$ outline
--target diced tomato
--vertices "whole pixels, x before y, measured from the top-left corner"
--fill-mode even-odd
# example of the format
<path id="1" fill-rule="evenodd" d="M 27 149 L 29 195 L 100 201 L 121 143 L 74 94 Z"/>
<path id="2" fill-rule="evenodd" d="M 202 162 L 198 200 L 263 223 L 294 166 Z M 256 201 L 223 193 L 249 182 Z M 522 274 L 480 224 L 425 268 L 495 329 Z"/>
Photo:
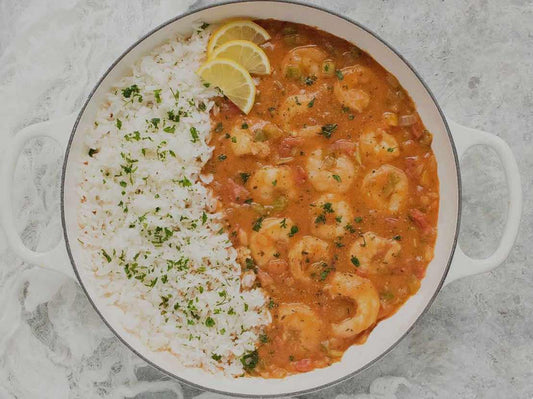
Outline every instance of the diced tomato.
<path id="1" fill-rule="evenodd" d="M 413 156 L 411 157 L 406 157 L 405 160 L 407 165 L 405 169 L 406 174 L 413 179 L 417 180 L 420 176 L 423 170 L 424 166 L 424 162 L 417 156 Z"/>
<path id="2" fill-rule="evenodd" d="M 309 359 L 302 359 L 292 363 L 295 370 L 299 372 L 304 372 L 311 371 L 313 368 L 313 364 L 311 360 Z"/>
<path id="3" fill-rule="evenodd" d="M 331 144 L 331 150 L 335 152 L 340 152 L 344 153 L 348 155 L 353 155 L 356 147 L 355 143 L 350 140 L 344 139 L 340 139 Z"/>
<path id="4" fill-rule="evenodd" d="M 249 191 L 244 187 L 234 182 L 234 180 L 228 177 L 226 186 L 227 190 L 227 194 L 229 198 L 232 202 L 241 203 L 245 201 L 250 195 Z"/>
<path id="5" fill-rule="evenodd" d="M 427 215 L 417 209 L 411 209 L 409 212 L 410 219 L 411 218 L 416 226 L 420 229 L 423 234 L 427 234 L 431 232 L 432 231 L 432 227 L 427 219 Z"/>
<path id="6" fill-rule="evenodd" d="M 419 139 L 423 134 L 425 129 L 422 123 L 419 118 L 419 120 L 411 126 L 411 133 L 415 139 Z"/>
<path id="7" fill-rule="evenodd" d="M 258 278 L 260 282 L 262 287 L 265 287 L 273 284 L 274 282 L 273 278 L 266 272 L 262 270 L 259 269 L 257 274 L 257 278 Z"/>
<path id="8" fill-rule="evenodd" d="M 295 183 L 299 185 L 300 185 L 306 182 L 308 177 L 306 172 L 301 166 L 297 166 L 294 168 L 295 176 Z"/>
<path id="9" fill-rule="evenodd" d="M 229 119 L 233 117 L 235 115 L 241 114 L 241 110 L 232 102 L 229 100 L 224 100 L 219 103 L 220 110 L 219 112 L 226 116 Z"/>
<path id="10" fill-rule="evenodd" d="M 280 156 L 285 157 L 291 156 L 292 154 L 292 150 L 297 147 L 301 146 L 304 142 L 304 139 L 301 137 L 287 137 L 282 140 L 279 148 L 279 152 Z"/>

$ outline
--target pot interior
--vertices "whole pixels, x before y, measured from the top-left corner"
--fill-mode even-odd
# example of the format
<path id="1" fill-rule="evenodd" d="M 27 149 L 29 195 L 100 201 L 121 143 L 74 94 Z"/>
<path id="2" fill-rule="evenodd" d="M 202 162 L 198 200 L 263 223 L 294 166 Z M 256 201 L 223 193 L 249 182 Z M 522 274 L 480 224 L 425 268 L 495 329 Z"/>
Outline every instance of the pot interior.
<path id="1" fill-rule="evenodd" d="M 133 46 L 116 62 L 99 83 L 83 109 L 72 135 L 65 162 L 63 181 L 64 186 L 62 212 L 66 242 L 73 266 L 77 272 L 82 285 L 93 304 L 109 327 L 135 352 L 166 373 L 202 388 L 237 395 L 286 395 L 315 389 L 340 380 L 362 369 L 384 354 L 405 335 L 431 302 L 445 278 L 455 245 L 458 227 L 459 201 L 459 188 L 458 169 L 454 149 L 444 118 L 431 95 L 414 71 L 388 46 L 365 29 L 337 15 L 306 5 L 268 1 L 223 4 L 197 11 L 165 24 Z M 96 294 L 91 276 L 84 266 L 86 259 L 77 239 L 78 230 L 76 213 L 79 199 L 77 188 L 81 153 L 86 150 L 83 137 L 86 130 L 93 122 L 98 108 L 111 85 L 128 72 L 135 61 L 166 40 L 179 34 L 190 35 L 192 23 L 200 21 L 212 23 L 239 16 L 265 19 L 270 18 L 311 25 L 352 42 L 365 51 L 396 77 L 411 96 L 425 125 L 433 134 L 433 150 L 437 160 L 440 185 L 440 206 L 437 238 L 434 258 L 428 267 L 419 292 L 408 300 L 395 315 L 379 323 L 364 345 L 350 347 L 341 361 L 329 367 L 302 374 L 291 376 L 281 380 L 254 378 L 243 378 L 235 379 L 212 375 L 197 369 L 183 369 L 177 359 L 168 353 L 152 352 L 122 327 L 120 310 L 105 306 Z"/>

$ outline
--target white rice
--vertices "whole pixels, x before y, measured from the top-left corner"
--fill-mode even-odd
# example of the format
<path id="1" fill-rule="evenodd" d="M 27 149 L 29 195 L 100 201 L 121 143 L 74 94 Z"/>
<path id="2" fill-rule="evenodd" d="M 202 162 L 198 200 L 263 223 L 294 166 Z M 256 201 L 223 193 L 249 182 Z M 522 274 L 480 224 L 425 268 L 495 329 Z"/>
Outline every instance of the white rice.
<path id="1" fill-rule="evenodd" d="M 97 115 L 94 127 L 86 132 L 87 156 L 83 159 L 78 220 L 80 227 L 79 240 L 87 252 L 87 267 L 94 275 L 100 295 L 109 305 L 119 307 L 124 328 L 138 337 L 152 351 L 169 351 L 184 367 L 200 367 L 211 372 L 222 372 L 228 375 L 241 375 L 244 369 L 239 358 L 254 349 L 262 327 L 270 321 L 263 293 L 257 289 L 241 292 L 241 270 L 227 234 L 222 230 L 221 215 L 206 212 L 215 205 L 209 191 L 201 182 L 200 171 L 213 152 L 209 146 L 211 97 L 216 93 L 212 88 L 206 88 L 194 72 L 204 59 L 209 31 L 199 31 L 189 39 L 178 39 L 158 48 L 135 64 L 131 75 L 122 78 L 111 92 Z M 179 122 L 169 120 L 169 113 L 181 114 Z"/>

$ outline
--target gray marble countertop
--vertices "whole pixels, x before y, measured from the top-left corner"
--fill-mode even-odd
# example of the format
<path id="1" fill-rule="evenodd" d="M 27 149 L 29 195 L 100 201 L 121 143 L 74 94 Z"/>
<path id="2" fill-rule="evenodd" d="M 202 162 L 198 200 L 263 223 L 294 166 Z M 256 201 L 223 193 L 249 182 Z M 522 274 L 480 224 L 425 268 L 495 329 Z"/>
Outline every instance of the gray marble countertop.
<path id="1" fill-rule="evenodd" d="M 501 136 L 513 149 L 521 171 L 525 201 L 521 228 L 516 245 L 506 262 L 494 272 L 460 280 L 444 288 L 411 333 L 387 357 L 348 381 L 306 397 L 311 398 L 533 398 L 533 270 L 531 262 L 533 235 L 532 215 L 533 122 L 533 3 L 529 0 L 466 0 L 428 1 L 322 0 L 311 2 L 347 15 L 378 33 L 409 60 L 431 88 L 449 119 Z M 8 248 L 4 234 L 0 230 L 0 398 L 218 398 L 180 385 L 143 362 L 120 343 L 100 320 L 75 282 L 22 262 Z M 208 5 L 206 0 L 114 0 L 0 0 L 0 134 L 3 141 L 27 125 L 77 111 L 100 75 L 121 51 L 151 28 L 188 9 Z M 19 232 L 28 246 L 42 250 L 52 247 L 60 235 L 58 194 L 60 151 L 52 142 L 36 140 L 26 147 L 16 171 L 15 210 Z M 472 149 L 461 162 L 464 191 L 464 205 L 460 244 L 472 256 L 488 256 L 498 243 L 505 218 L 507 190 L 499 162 L 493 151 L 481 147 Z"/>

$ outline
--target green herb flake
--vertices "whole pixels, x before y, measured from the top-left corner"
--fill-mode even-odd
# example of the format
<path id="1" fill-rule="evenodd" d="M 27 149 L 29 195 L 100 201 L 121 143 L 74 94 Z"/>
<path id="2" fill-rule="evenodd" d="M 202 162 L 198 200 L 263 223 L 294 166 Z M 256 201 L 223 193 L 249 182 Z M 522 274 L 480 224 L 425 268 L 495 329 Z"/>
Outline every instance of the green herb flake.
<path id="1" fill-rule="evenodd" d="M 298 226 L 294 225 L 293 225 L 290 230 L 289 235 L 288 233 L 289 237 L 293 237 L 294 235 L 298 233 L 299 229 Z"/>
<path id="2" fill-rule="evenodd" d="M 199 138 L 197 129 L 195 127 L 191 127 L 190 129 L 190 133 L 192 138 L 191 142 L 196 143 L 198 141 L 198 137 Z"/>
<path id="3" fill-rule="evenodd" d="M 162 101 L 160 96 L 161 90 L 162 89 L 157 89 L 155 90 L 154 91 L 154 95 L 156 102 L 157 103 L 161 103 L 161 101 Z"/>
<path id="4" fill-rule="evenodd" d="M 245 370 L 249 372 L 253 370 L 257 365 L 259 361 L 259 356 L 257 350 L 254 350 L 242 356 L 240 360 Z"/>
<path id="5" fill-rule="evenodd" d="M 307 105 L 308 108 L 312 108 L 314 105 L 316 99 L 314 96 L 310 102 L 309 100 L 309 103 Z"/>
<path id="6" fill-rule="evenodd" d="M 339 80 L 343 80 L 344 78 L 344 76 L 341 70 L 337 69 L 335 72 L 335 74 L 338 79 Z"/>
<path id="7" fill-rule="evenodd" d="M 108 263 L 110 263 L 112 259 L 110 255 L 103 249 L 102 248 L 101 252 L 103 256 L 104 256 Z"/>
<path id="8" fill-rule="evenodd" d="M 88 152 L 88 155 L 91 157 L 93 157 L 93 155 L 98 153 L 100 151 L 97 149 L 90 148 Z"/>
<path id="9" fill-rule="evenodd" d="M 122 121 L 119 119 L 117 119 L 116 122 L 116 127 L 120 130 L 122 126 Z"/>
<path id="10" fill-rule="evenodd" d="M 209 327 L 213 327 L 215 324 L 215 322 L 213 318 L 209 317 L 207 317 L 205 323 L 206 326 Z"/>
<path id="11" fill-rule="evenodd" d="M 356 256 L 352 256 L 350 260 L 351 260 L 351 262 L 355 267 L 359 267 L 360 266 L 360 262 L 358 258 Z"/>
<path id="12" fill-rule="evenodd" d="M 223 356 L 213 353 L 211 357 L 212 359 L 216 361 L 220 361 L 222 357 Z"/>
<path id="13" fill-rule="evenodd" d="M 219 133 L 223 131 L 223 124 L 220 122 L 218 122 L 214 130 L 217 133 Z"/>
<path id="14" fill-rule="evenodd" d="M 174 125 L 170 126 L 168 126 L 163 129 L 165 131 L 163 132 L 170 133 L 175 133 L 175 130 L 176 126 Z"/>
<path id="15" fill-rule="evenodd" d="M 320 134 L 329 139 L 330 138 L 337 128 L 337 124 L 327 124 L 323 126 L 322 126 Z"/>
<path id="16" fill-rule="evenodd" d="M 334 178 L 337 182 L 341 182 L 342 180 L 340 176 L 335 174 L 331 176 L 333 177 L 333 180 Z"/>
<path id="17" fill-rule="evenodd" d="M 354 218 L 354 221 L 357 223 L 362 223 L 363 219 L 361 216 L 358 216 Z"/>
<path id="18" fill-rule="evenodd" d="M 218 156 L 218 159 L 221 161 L 223 161 L 227 159 L 227 156 L 224 154 L 222 154 Z"/>
<path id="19" fill-rule="evenodd" d="M 401 241 L 402 238 L 401 235 L 396 235 L 392 238 L 397 241 Z"/>
<path id="20" fill-rule="evenodd" d="M 250 173 L 247 173 L 243 172 L 239 174 L 241 179 L 244 185 L 245 183 L 246 185 L 246 183 L 250 177 L 251 176 Z"/>
<path id="21" fill-rule="evenodd" d="M 258 219 L 254 221 L 252 226 L 252 230 L 257 232 L 261 229 L 264 218 L 263 216 L 262 216 L 258 218 Z"/>

